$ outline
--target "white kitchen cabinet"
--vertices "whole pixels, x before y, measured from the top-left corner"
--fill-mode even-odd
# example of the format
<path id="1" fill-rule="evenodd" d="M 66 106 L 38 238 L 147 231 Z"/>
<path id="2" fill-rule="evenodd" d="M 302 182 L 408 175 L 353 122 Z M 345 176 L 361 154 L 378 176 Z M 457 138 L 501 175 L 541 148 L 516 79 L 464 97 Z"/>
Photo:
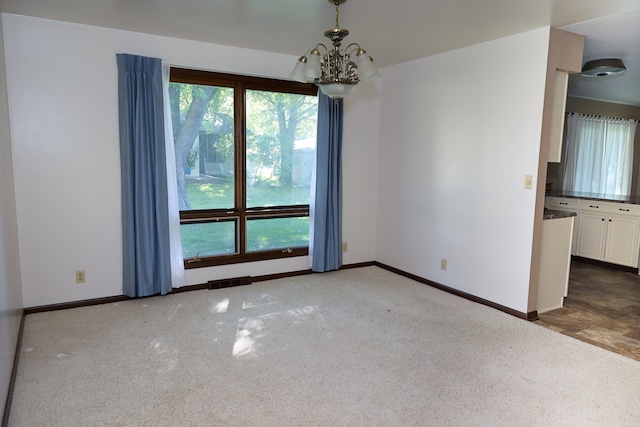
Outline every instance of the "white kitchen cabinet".
<path id="1" fill-rule="evenodd" d="M 640 206 L 595 201 L 581 200 L 578 218 L 578 241 L 576 255 L 584 257 L 636 268 L 638 267 L 638 259 L 640 240 Z"/>
<path id="2" fill-rule="evenodd" d="M 604 256 L 606 221 L 606 214 L 587 212 L 579 212 L 578 219 L 579 224 L 578 229 L 578 243 L 576 251 L 576 255 L 593 259 L 603 260 Z"/>
<path id="3" fill-rule="evenodd" d="M 580 199 L 563 197 L 554 197 L 550 196 L 546 198 L 545 202 L 545 207 L 550 208 L 548 209 L 563 210 L 577 212 L 580 207 Z"/>
<path id="4" fill-rule="evenodd" d="M 612 214 L 608 214 L 606 230 L 607 229 L 605 246 L 604 261 L 627 266 L 638 267 L 638 236 L 640 229 L 640 219 L 636 217 Z"/>

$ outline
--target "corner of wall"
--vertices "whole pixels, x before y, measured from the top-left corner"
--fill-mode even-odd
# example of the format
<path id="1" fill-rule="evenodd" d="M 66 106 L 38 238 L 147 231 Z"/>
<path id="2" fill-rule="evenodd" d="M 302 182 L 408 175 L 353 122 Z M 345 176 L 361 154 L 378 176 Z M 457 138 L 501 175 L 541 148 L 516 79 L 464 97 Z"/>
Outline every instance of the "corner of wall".
<path id="1" fill-rule="evenodd" d="M 550 27 L 544 103 L 539 158 L 537 183 L 546 183 L 552 124 L 554 115 L 560 114 L 564 115 L 564 107 L 560 110 L 554 108 L 554 96 L 557 89 L 557 72 L 575 73 L 581 70 L 584 45 L 584 36 Z M 541 248 L 544 204 L 546 185 L 537 185 L 532 250 L 531 269 L 529 287 L 528 312 L 536 310 Z"/>
<path id="2" fill-rule="evenodd" d="M 20 267 L 18 248 L 17 223 L 13 177 L 7 83 L 4 71 L 0 80 L 0 400 L 3 411 L 11 379 L 15 354 L 18 350 L 17 345 L 23 306 Z M 0 14 L 0 69 L 5 70 L 4 47 L 2 17 Z"/>

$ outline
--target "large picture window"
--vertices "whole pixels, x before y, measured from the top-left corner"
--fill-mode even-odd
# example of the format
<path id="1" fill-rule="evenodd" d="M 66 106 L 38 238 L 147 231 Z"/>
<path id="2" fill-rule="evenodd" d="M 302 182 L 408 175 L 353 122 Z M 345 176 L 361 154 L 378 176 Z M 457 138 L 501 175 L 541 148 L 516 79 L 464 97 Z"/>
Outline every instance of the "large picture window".
<path id="1" fill-rule="evenodd" d="M 317 119 L 317 88 L 311 85 L 275 80 L 172 68 L 169 89 L 176 158 L 177 184 L 181 223 L 181 235 L 186 268 L 304 255 L 308 254 L 310 188 L 314 163 Z"/>

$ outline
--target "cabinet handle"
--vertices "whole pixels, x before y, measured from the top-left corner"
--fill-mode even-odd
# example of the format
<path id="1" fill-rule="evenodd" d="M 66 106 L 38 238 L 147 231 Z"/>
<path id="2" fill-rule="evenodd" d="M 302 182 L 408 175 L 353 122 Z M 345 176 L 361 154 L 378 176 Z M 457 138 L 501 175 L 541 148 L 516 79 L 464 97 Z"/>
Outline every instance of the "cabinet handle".
<path id="1" fill-rule="evenodd" d="M 631 209 L 627 209 L 619 208 L 620 211 L 629 212 L 630 210 Z"/>
<path id="2" fill-rule="evenodd" d="M 602 217 L 601 221 L 605 221 L 604 217 L 603 219 Z"/>
<path id="3" fill-rule="evenodd" d="M 599 206 L 595 205 L 589 205 L 590 208 L 599 208 Z"/>
<path id="4" fill-rule="evenodd" d="M 607 221 L 612 222 L 612 220 L 610 219 Z"/>
<path id="5" fill-rule="evenodd" d="M 568 205 L 568 202 L 559 202 L 560 205 Z"/>

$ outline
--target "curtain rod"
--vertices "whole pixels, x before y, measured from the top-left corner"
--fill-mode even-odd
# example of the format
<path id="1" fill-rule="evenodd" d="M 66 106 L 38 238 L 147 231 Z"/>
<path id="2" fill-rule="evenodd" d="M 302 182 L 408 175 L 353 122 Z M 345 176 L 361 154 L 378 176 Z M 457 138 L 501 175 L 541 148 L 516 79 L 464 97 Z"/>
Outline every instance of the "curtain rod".
<path id="1" fill-rule="evenodd" d="M 638 119 L 632 118 L 622 118 L 616 117 L 606 116 L 591 114 L 572 112 L 566 112 L 565 115 L 580 115 L 588 118 L 592 118 L 608 120 L 626 120 L 635 122 L 637 125 Z"/>

